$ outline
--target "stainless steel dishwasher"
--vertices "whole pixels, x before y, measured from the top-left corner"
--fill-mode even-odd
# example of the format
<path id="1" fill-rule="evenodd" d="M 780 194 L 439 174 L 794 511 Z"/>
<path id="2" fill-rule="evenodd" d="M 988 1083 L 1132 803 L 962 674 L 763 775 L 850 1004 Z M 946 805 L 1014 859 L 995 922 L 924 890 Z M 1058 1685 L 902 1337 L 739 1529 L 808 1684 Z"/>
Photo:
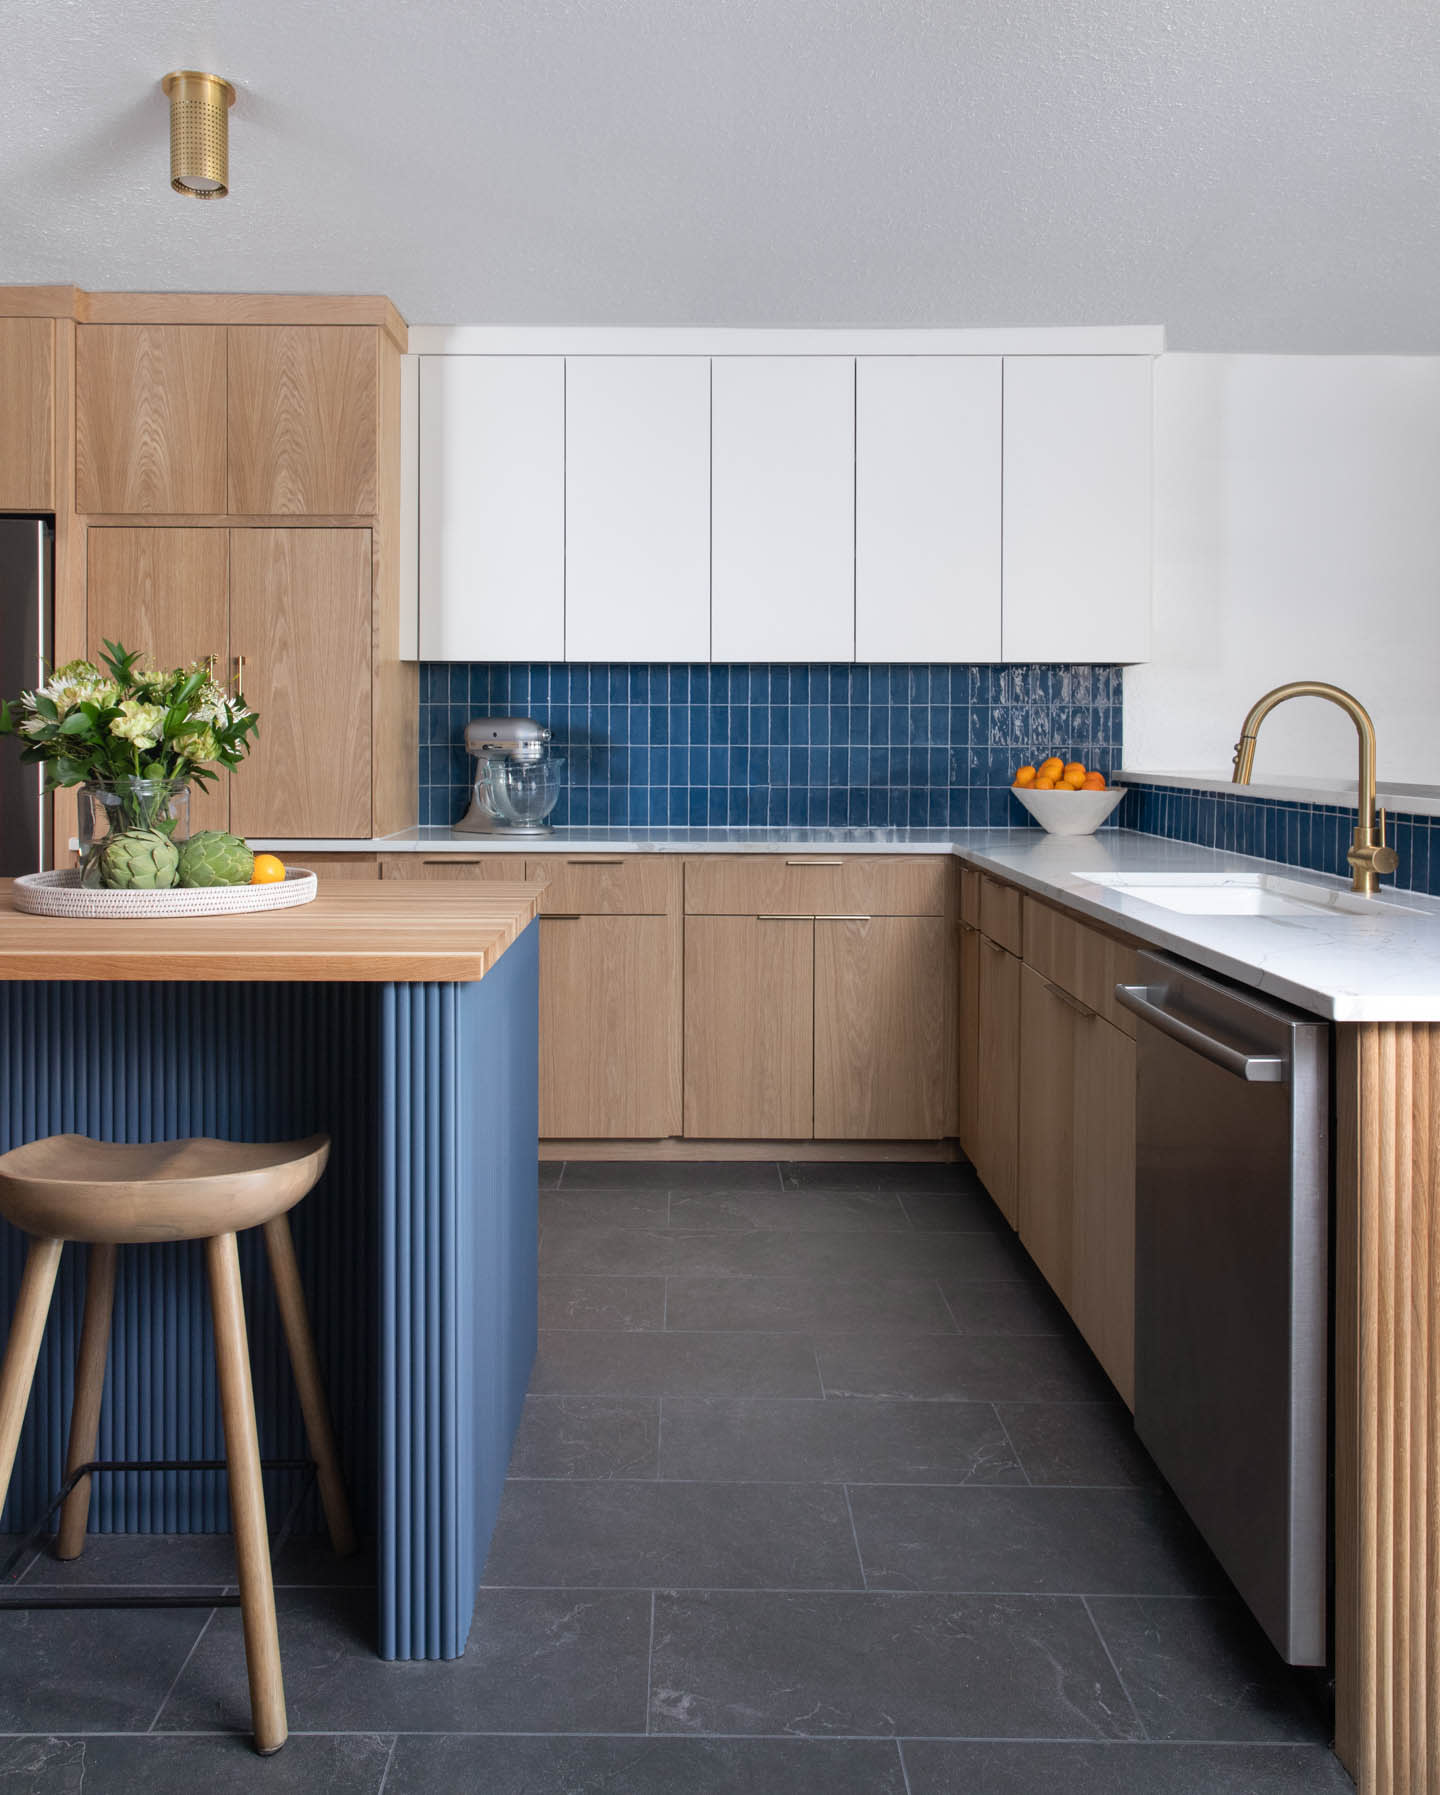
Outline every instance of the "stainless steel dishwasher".
<path id="1" fill-rule="evenodd" d="M 1161 955 L 1139 955 L 1139 985 L 1117 987 L 1116 998 L 1137 1017 L 1137 1107 L 1135 1421 L 1138 1434 L 1279 1652 L 1292 1664 L 1321 1665 L 1326 1656 L 1329 1127 L 1328 1024 L 1302 1012 L 1230 987 Z"/>

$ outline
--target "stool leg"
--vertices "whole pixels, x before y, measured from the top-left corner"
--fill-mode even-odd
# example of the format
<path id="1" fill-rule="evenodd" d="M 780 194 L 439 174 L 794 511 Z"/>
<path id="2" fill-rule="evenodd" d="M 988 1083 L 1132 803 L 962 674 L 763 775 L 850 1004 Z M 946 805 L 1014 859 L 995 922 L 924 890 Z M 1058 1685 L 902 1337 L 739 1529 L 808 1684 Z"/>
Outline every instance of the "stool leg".
<path id="1" fill-rule="evenodd" d="M 328 1405 L 320 1372 L 287 1215 L 283 1214 L 265 1224 L 264 1233 L 278 1305 L 302 1409 L 311 1456 L 316 1462 L 319 1491 L 335 1553 L 343 1557 L 355 1552 L 358 1545 L 342 1477 Z"/>
<path id="2" fill-rule="evenodd" d="M 29 1248 L 0 1377 L 0 1509 L 5 1503 L 64 1242 L 57 1239 L 33 1238 Z"/>
<path id="3" fill-rule="evenodd" d="M 75 1371 L 75 1384 L 66 1469 L 67 1478 L 80 1465 L 93 1459 L 95 1455 L 112 1318 L 117 1249 L 113 1243 L 97 1243 L 90 1245 L 83 1319 Z M 63 1504 L 55 1545 L 56 1556 L 63 1561 L 77 1558 L 83 1549 L 90 1505 L 92 1480 L 88 1475 L 75 1486 Z"/>
<path id="4" fill-rule="evenodd" d="M 287 1740 L 287 1726 L 272 1575 L 236 1235 L 227 1233 L 204 1240 L 210 1287 L 219 1382 L 255 1746 L 262 1755 L 277 1751 Z"/>

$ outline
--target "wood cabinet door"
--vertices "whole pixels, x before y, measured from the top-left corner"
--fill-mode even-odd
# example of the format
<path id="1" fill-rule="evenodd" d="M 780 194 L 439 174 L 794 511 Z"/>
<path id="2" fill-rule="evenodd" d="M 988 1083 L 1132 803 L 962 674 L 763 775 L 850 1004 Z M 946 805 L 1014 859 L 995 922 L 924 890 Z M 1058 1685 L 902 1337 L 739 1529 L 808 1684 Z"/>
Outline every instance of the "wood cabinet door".
<path id="1" fill-rule="evenodd" d="M 1140 356 L 1032 356 L 1005 358 L 1003 446 L 1003 657 L 1005 661 L 1134 662 L 1150 653 L 1151 573 L 1152 362 Z"/>
<path id="2" fill-rule="evenodd" d="M 1133 1040 L 1101 1017 L 1084 1024 L 1083 1051 L 1077 1052 L 1074 1077 L 1075 1217 L 1071 1311 L 1081 1331 L 1128 1405 L 1134 1402 L 1136 1048 Z"/>
<path id="3" fill-rule="evenodd" d="M 108 639 L 142 652 L 160 667 L 168 668 L 215 656 L 219 678 L 225 679 L 228 662 L 227 530 L 177 527 L 96 527 L 86 531 L 86 652 L 96 660 Z M 230 827 L 230 776 L 222 773 L 208 789 L 191 786 L 190 831 Z"/>
<path id="4" fill-rule="evenodd" d="M 54 508 L 54 359 L 55 323 L 49 318 L 0 318 L 0 393 L 3 397 L 3 426 L 0 430 L 0 510 L 46 510 Z"/>
<path id="5" fill-rule="evenodd" d="M 774 918 L 751 916 L 690 916 L 684 923 L 684 1134 L 695 1139 L 809 1139 L 814 1133 L 814 922 L 809 918 Z"/>
<path id="6" fill-rule="evenodd" d="M 681 1128 L 681 1011 L 678 919 L 662 916 L 592 915 L 542 918 L 540 945 L 540 1134 L 547 1139 L 652 1138 L 678 1135 Z"/>
<path id="7" fill-rule="evenodd" d="M 710 656 L 710 363 L 707 357 L 653 356 L 571 356 L 565 368 L 565 656 L 570 661 L 704 662 Z"/>
<path id="8" fill-rule="evenodd" d="M 850 661 L 854 659 L 854 361 L 849 357 L 728 356 L 712 363 L 711 659 L 718 662 Z"/>
<path id="9" fill-rule="evenodd" d="M 386 854 L 382 859 L 382 875 L 385 879 L 442 880 L 457 882 L 520 882 L 526 879 L 525 862 L 520 854 L 498 853 L 472 856 L 448 855 L 427 856 L 414 853 Z"/>
<path id="10" fill-rule="evenodd" d="M 371 531 L 364 529 L 271 528 L 230 530 L 231 655 L 242 668 L 241 690 L 261 719 L 252 753 L 233 781 L 231 819 L 236 834 L 272 837 L 365 837 L 371 834 Z"/>
<path id="11" fill-rule="evenodd" d="M 1021 968 L 1020 1090 L 1023 1094 L 1023 1125 L 1017 1128 L 1018 1230 L 1023 1244 L 1060 1299 L 1069 1307 L 1073 1296 L 1074 1237 L 1077 1225 L 1075 1191 L 1075 1084 L 1078 1030 L 1088 1026 L 1029 965 Z"/>
<path id="12" fill-rule="evenodd" d="M 1001 360 L 992 356 L 861 356 L 856 363 L 855 481 L 855 659 L 864 662 L 958 662 L 998 660 L 1001 650 Z"/>
<path id="13" fill-rule="evenodd" d="M 963 1151 L 974 1163 L 977 1153 L 977 1130 L 979 1107 L 979 976 L 981 941 L 978 929 L 963 922 L 959 927 L 958 972 L 958 1031 L 957 1064 L 958 1082 L 957 1133 Z"/>
<path id="14" fill-rule="evenodd" d="M 378 509 L 378 329 L 369 326 L 247 325 L 228 329 L 228 382 L 229 512 L 241 515 L 349 516 L 374 514 Z"/>
<path id="15" fill-rule="evenodd" d="M 1020 961 L 989 938 L 982 935 L 979 974 L 979 1065 L 976 1169 L 994 1201 L 1014 1227 L 1017 1223 L 1019 1067 L 1020 1031 Z"/>
<path id="16" fill-rule="evenodd" d="M 419 620 L 421 659 L 450 661 L 561 661 L 565 655 L 565 363 L 557 356 L 436 356 L 420 357 L 420 481 Z"/>
<path id="17" fill-rule="evenodd" d="M 226 333 L 224 327 L 193 325 L 79 325 L 76 332 L 76 509 L 82 513 L 149 514 L 223 514 L 226 509 Z"/>
<path id="18" fill-rule="evenodd" d="M 951 928 L 945 919 L 919 916 L 875 916 L 866 918 L 816 919 L 815 931 L 814 1004 L 814 1132 L 817 1139 L 932 1140 L 951 1132 L 954 1124 L 954 974 Z"/>

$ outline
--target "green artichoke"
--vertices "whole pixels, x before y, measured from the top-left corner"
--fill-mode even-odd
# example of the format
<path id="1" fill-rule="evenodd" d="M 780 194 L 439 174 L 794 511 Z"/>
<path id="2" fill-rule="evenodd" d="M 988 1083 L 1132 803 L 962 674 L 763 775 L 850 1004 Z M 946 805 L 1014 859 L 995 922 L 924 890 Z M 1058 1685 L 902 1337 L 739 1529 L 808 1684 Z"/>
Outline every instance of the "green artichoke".
<path id="1" fill-rule="evenodd" d="M 169 888 L 175 885 L 180 852 L 167 836 L 155 830 L 141 829 L 118 834 L 104 846 L 100 859 L 101 873 L 104 885 L 111 888 L 151 890 Z"/>
<path id="2" fill-rule="evenodd" d="M 252 875 L 254 854 L 243 840 L 224 831 L 208 830 L 195 834 L 182 844 L 178 858 L 178 884 L 183 887 L 206 887 L 248 884 Z"/>

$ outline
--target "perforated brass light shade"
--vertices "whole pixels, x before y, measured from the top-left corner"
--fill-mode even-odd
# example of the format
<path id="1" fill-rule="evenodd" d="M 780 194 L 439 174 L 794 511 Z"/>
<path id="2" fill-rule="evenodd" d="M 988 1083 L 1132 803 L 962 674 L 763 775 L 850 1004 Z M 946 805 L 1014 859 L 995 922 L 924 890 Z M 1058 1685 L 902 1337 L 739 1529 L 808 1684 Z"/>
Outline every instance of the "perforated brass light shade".
<path id="1" fill-rule="evenodd" d="M 170 148 L 171 186 L 176 192 L 203 199 L 223 198 L 228 192 L 228 108 L 235 103 L 235 88 L 217 75 L 183 69 L 166 75 L 161 84 L 170 101 Z"/>

